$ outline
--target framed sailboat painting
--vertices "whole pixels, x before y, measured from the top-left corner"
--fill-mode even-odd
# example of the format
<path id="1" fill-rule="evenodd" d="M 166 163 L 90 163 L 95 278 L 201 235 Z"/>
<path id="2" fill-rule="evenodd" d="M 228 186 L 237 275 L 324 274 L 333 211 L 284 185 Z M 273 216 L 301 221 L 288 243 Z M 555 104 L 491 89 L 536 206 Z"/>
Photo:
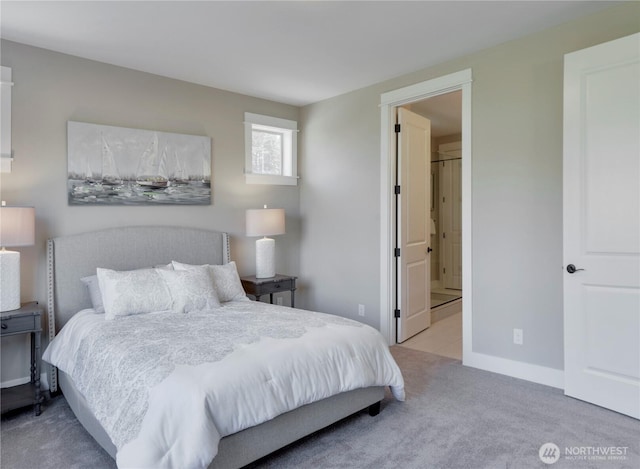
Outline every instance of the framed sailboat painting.
<path id="1" fill-rule="evenodd" d="M 68 179 L 67 184 L 69 205 L 207 205 L 211 203 L 211 139 L 207 137 L 68 121 Z"/>

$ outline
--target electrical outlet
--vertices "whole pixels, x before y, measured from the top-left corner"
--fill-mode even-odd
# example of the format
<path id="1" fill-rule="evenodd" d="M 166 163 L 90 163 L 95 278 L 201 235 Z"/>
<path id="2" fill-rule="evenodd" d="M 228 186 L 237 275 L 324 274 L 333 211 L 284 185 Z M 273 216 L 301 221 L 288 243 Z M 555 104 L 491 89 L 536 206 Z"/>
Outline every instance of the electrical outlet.
<path id="1" fill-rule="evenodd" d="M 513 343 L 519 345 L 523 345 L 523 331 L 522 329 L 514 328 L 513 331 Z"/>
<path id="2" fill-rule="evenodd" d="M 283 297 L 277 297 L 276 300 L 276 304 L 279 305 L 283 305 Z"/>
<path id="3" fill-rule="evenodd" d="M 358 307 L 358 315 L 361 316 L 365 316 L 365 306 L 363 304 L 359 304 Z"/>

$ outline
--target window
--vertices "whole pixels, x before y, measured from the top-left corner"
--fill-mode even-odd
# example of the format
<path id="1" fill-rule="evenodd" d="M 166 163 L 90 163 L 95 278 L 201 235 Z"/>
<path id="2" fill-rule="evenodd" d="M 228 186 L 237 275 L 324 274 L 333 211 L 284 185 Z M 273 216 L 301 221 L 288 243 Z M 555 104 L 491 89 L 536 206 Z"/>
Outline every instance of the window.
<path id="1" fill-rule="evenodd" d="M 247 183 L 252 184 L 297 185 L 297 122 L 279 118 L 249 113 L 245 113 L 245 179 Z"/>
<path id="2" fill-rule="evenodd" d="M 1 72 L 0 79 L 0 172 L 11 172 L 12 166 L 13 156 L 11 140 L 11 114 L 12 104 L 11 100 L 12 88 L 12 68 L 2 66 L 0 72 Z"/>

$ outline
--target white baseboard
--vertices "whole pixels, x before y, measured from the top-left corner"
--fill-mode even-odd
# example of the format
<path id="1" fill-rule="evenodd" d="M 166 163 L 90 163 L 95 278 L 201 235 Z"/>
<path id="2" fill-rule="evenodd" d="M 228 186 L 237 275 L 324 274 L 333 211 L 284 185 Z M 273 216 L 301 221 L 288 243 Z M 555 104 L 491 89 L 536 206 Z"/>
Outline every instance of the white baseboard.
<path id="1" fill-rule="evenodd" d="M 564 374 L 563 370 L 554 369 L 537 365 L 474 352 L 467 352 L 463 351 L 463 365 L 483 370 L 497 373 L 557 388 L 564 389 Z"/>
<path id="2" fill-rule="evenodd" d="M 0 388 L 5 388 L 12 387 L 28 383 L 30 382 L 30 377 L 24 377 L 2 382 L 0 384 Z M 49 390 L 49 385 L 47 375 L 44 371 L 41 375 L 41 389 L 45 390 Z"/>

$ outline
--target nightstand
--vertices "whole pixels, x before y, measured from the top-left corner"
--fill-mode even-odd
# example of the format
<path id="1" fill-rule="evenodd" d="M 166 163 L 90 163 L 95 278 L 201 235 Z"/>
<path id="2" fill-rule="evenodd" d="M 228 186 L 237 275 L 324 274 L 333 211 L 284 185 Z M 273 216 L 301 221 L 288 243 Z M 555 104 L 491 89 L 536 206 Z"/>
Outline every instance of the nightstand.
<path id="1" fill-rule="evenodd" d="M 270 294 L 270 303 L 273 304 L 273 294 L 282 291 L 290 291 L 291 295 L 291 308 L 295 307 L 295 299 L 296 281 L 297 277 L 276 274 L 274 277 L 264 278 L 257 278 L 254 276 L 241 277 L 242 285 L 246 293 L 255 297 L 256 301 L 260 301 L 260 297 L 267 294 Z"/>
<path id="2" fill-rule="evenodd" d="M 0 313 L 0 320 L 1 324 L 0 337 L 29 333 L 31 337 L 31 356 L 30 383 L 1 389 L 1 413 L 34 404 L 36 417 L 41 414 L 41 404 L 43 400 L 40 389 L 40 381 L 41 317 L 43 310 L 36 302 L 30 302 L 22 305 L 19 309 Z"/>

